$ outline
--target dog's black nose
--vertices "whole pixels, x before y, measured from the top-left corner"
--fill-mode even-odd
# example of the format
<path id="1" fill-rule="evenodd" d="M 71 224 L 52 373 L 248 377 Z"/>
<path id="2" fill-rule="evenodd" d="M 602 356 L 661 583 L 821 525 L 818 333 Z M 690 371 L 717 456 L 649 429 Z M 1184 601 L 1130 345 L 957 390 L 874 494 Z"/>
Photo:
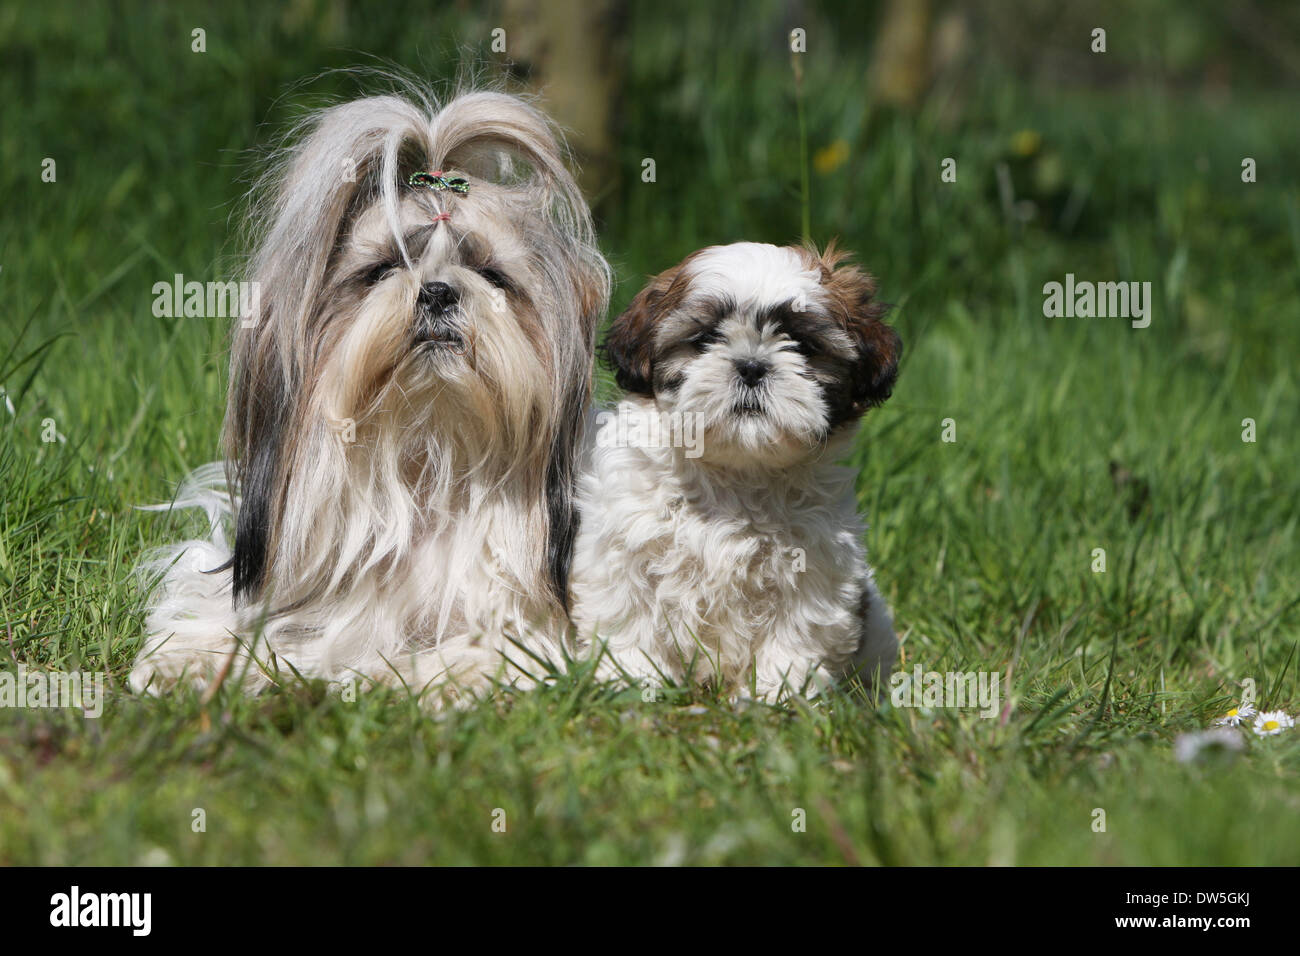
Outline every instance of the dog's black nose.
<path id="1" fill-rule="evenodd" d="M 756 386 L 765 376 L 770 369 L 765 362 L 751 359 L 734 362 L 737 374 L 743 383 L 750 387 Z"/>
<path id="2" fill-rule="evenodd" d="M 444 282 L 433 282 L 422 285 L 419 295 L 419 305 L 434 315 L 446 314 L 458 301 L 458 294 L 451 286 Z"/>

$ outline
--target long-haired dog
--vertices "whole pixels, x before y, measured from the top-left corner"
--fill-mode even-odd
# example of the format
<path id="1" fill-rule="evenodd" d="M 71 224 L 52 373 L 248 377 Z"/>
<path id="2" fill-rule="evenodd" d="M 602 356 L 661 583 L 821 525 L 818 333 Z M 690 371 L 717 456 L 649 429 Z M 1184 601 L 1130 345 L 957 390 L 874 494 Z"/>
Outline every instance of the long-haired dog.
<path id="1" fill-rule="evenodd" d="M 830 682 L 856 673 L 869 686 L 887 677 L 898 646 L 888 610 L 866 562 L 851 470 L 835 463 L 848 451 L 862 414 L 891 395 L 902 347 L 897 333 L 882 321 L 874 281 L 834 251 L 740 243 L 703 249 L 652 280 L 611 327 L 605 344 L 626 397 L 615 413 L 604 412 L 579 484 L 580 527 L 573 568 L 574 615 L 581 653 L 601 652 L 614 668 L 640 682 L 708 680 L 735 694 L 772 700 L 790 693 L 814 694 Z"/>
<path id="2" fill-rule="evenodd" d="M 368 679 L 422 688 L 436 681 L 481 685 L 501 670 L 515 639 L 544 648 L 567 622 L 566 597 L 574 528 L 572 482 L 589 397 L 595 330 L 609 299 L 609 272 L 595 244 L 589 210 L 567 168 L 561 144 L 544 115 L 521 99 L 479 90 L 440 103 L 422 94 L 369 97 L 316 112 L 268 175 L 253 208 L 255 242 L 250 274 L 261 308 L 233 332 L 224 461 L 195 471 L 172 506 L 206 508 L 211 534 L 155 552 L 144 565 L 156 581 L 147 616 L 145 644 L 130 676 L 132 688 L 158 690 L 183 679 L 203 684 L 233 666 L 247 690 L 261 689 L 289 670 L 328 680 Z"/>

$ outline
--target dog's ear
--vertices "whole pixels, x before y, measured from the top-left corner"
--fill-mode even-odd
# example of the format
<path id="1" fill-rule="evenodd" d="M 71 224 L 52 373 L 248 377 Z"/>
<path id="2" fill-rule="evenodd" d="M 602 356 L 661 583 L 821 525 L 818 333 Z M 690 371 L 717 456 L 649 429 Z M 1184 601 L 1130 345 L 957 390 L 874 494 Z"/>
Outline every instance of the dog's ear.
<path id="1" fill-rule="evenodd" d="M 427 121 L 415 107 L 397 97 L 367 98 L 310 114 L 251 194 L 250 220 L 255 246 L 250 265 L 251 278 L 260 295 L 257 314 L 243 317 L 234 332 L 225 432 L 226 456 L 240 493 L 231 566 L 235 604 L 258 600 L 266 586 L 289 484 L 290 462 L 314 370 L 310 366 L 319 349 L 318 307 L 340 239 L 356 212 L 379 196 L 395 211 L 404 156 L 427 150 Z"/>
<path id="2" fill-rule="evenodd" d="M 847 255 L 836 250 L 833 241 L 816 260 L 821 273 L 821 283 L 827 294 L 830 311 L 853 339 L 857 352 L 857 359 L 852 370 L 851 393 L 854 411 L 859 414 L 882 403 L 890 397 L 897 378 L 903 343 L 896 330 L 881 320 L 889 306 L 876 300 L 877 288 L 874 279 L 855 265 L 845 262 Z"/>
<path id="3" fill-rule="evenodd" d="M 586 416 L 592 395 L 592 355 L 597 329 L 603 320 L 608 306 L 610 279 L 608 265 L 592 246 L 589 255 L 574 270 L 574 288 L 579 314 L 583 348 L 572 356 L 572 372 L 559 377 L 559 391 L 556 395 L 556 419 L 553 425 L 547 460 L 544 491 L 546 507 L 546 563 L 552 595 L 567 615 L 570 605 L 568 583 L 579 518 L 575 500 L 575 484 Z"/>
<path id="4" fill-rule="evenodd" d="M 257 355 L 258 344 L 266 345 L 271 336 L 258 336 L 251 330 L 240 330 L 234 347 L 226 428 L 227 458 L 233 465 L 240 497 L 232 558 L 233 598 L 236 606 L 259 599 L 266 583 L 287 477 L 286 456 L 290 454 L 296 401 L 279 356 L 270 350 Z"/>
<path id="5" fill-rule="evenodd" d="M 609 303 L 611 278 L 609 267 L 598 251 L 592 249 L 575 271 L 575 290 L 588 361 L 593 350 L 596 333 L 605 318 Z"/>
<path id="6" fill-rule="evenodd" d="M 628 392 L 648 396 L 653 396 L 654 336 L 656 306 L 663 293 L 649 288 L 637 294 L 627 309 L 614 320 L 605 338 L 604 351 L 620 388 Z"/>
<path id="7" fill-rule="evenodd" d="M 590 379 L 586 387 L 569 393 L 560 411 L 561 417 L 549 451 L 544 491 L 546 506 L 546 552 L 547 572 L 553 596 L 567 615 L 570 607 L 568 583 L 580 516 L 575 502 L 576 462 L 579 452 L 584 419 L 590 398 Z"/>
<path id="8" fill-rule="evenodd" d="M 613 321 L 605 338 L 603 351 L 615 374 L 617 384 L 627 392 L 652 397 L 655 359 L 655 336 L 660 318 L 680 305 L 688 283 L 683 263 L 656 276 L 634 298 L 626 310 Z"/>

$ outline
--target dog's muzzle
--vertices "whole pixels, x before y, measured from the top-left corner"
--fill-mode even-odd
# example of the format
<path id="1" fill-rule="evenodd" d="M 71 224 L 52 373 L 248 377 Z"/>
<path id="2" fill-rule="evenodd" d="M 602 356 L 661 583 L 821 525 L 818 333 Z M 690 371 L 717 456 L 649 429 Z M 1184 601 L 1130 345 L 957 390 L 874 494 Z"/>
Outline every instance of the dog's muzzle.
<path id="1" fill-rule="evenodd" d="M 740 384 L 740 395 L 733 405 L 733 414 L 740 416 L 760 414 L 763 409 L 762 394 L 763 382 L 770 369 L 767 363 L 753 359 L 744 359 L 734 363 L 734 369 Z"/>
<path id="2" fill-rule="evenodd" d="M 464 339 L 454 317 L 459 296 L 456 290 L 445 282 L 430 282 L 422 286 L 417 299 L 414 337 L 417 345 L 444 346 L 456 352 L 464 351 Z"/>

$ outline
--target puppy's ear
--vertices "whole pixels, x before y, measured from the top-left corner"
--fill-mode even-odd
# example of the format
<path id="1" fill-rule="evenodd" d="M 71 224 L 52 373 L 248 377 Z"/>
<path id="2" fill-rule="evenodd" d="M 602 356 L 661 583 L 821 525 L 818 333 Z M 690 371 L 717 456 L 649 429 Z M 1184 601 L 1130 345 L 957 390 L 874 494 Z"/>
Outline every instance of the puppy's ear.
<path id="1" fill-rule="evenodd" d="M 626 310 L 613 321 L 606 336 L 603 349 L 609 363 L 615 372 L 617 384 L 627 392 L 652 397 L 655 356 L 655 335 L 659 320 L 664 314 L 679 306 L 686 289 L 684 263 L 657 276 L 632 300 Z"/>
<path id="2" fill-rule="evenodd" d="M 604 354 L 614 371 L 618 386 L 628 392 L 648 396 L 653 396 L 654 336 L 656 306 L 663 293 L 647 288 L 637 295 L 627 309 L 614 320 L 604 340 Z"/>
<path id="3" fill-rule="evenodd" d="M 817 259 L 831 312 L 853 339 L 858 355 L 852 371 L 851 393 L 854 410 L 859 414 L 882 403 L 889 398 L 896 380 L 902 352 L 902 342 L 897 332 L 881 320 L 889 306 L 876 300 L 877 287 L 873 278 L 855 265 L 845 262 L 848 255 L 837 250 L 833 241 Z"/>

